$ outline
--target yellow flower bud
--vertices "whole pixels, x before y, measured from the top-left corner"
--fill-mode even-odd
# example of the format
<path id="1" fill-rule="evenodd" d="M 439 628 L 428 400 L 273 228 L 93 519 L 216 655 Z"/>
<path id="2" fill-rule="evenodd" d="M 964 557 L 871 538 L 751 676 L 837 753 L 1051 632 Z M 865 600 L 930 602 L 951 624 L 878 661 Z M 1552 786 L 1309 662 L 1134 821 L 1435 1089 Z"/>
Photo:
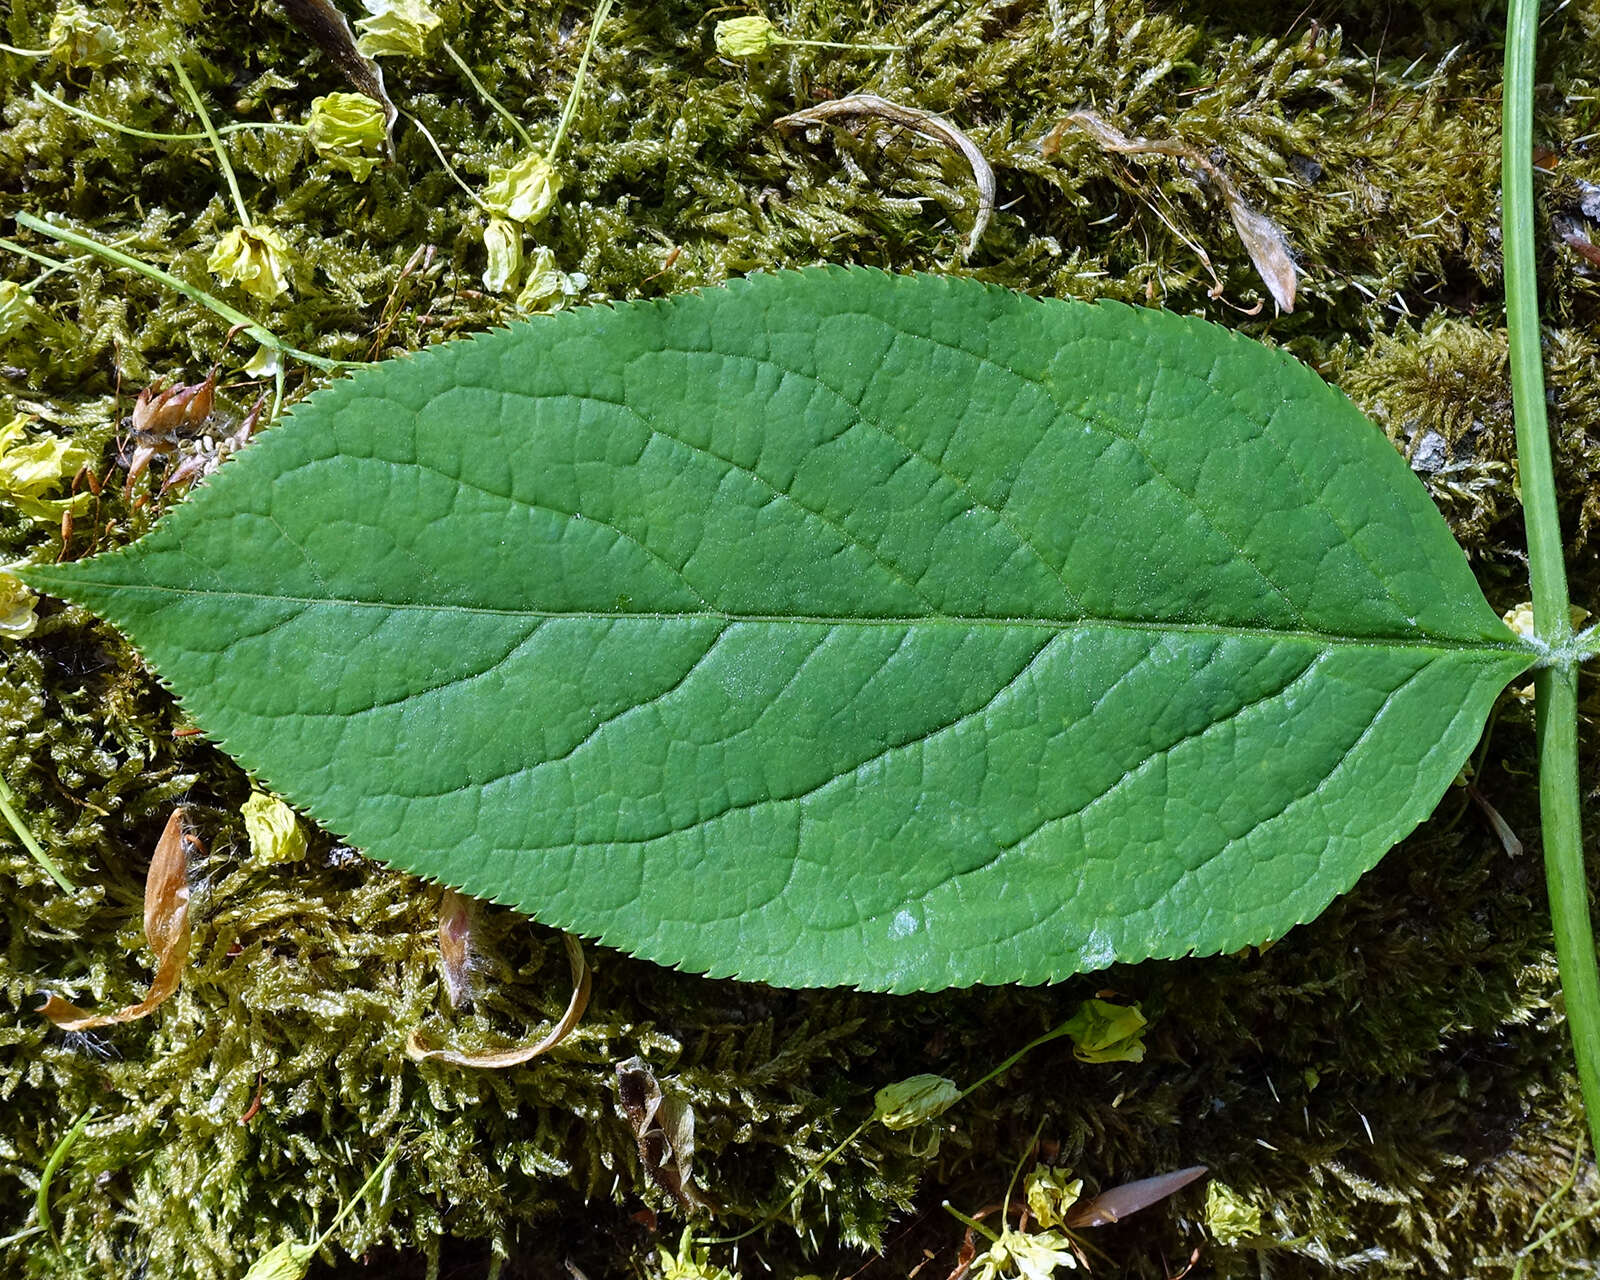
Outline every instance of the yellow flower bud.
<path id="1" fill-rule="evenodd" d="M 370 57 L 394 55 L 420 57 L 426 54 L 430 36 L 442 23 L 442 19 L 426 4 L 418 0 L 362 0 L 370 16 L 357 21 L 355 25 L 362 33 L 357 42 L 358 51 Z"/>
<path id="2" fill-rule="evenodd" d="M 335 168 L 350 173 L 358 182 L 367 180 L 376 165 L 385 143 L 386 135 L 384 111 L 380 104 L 364 94 L 337 92 L 315 98 L 307 122 L 307 137 L 317 154 Z"/>
<path id="3" fill-rule="evenodd" d="M 658 1249 L 664 1280 L 736 1280 L 726 1268 L 712 1266 L 709 1260 L 709 1250 L 705 1246 L 695 1247 L 690 1228 L 685 1227 L 676 1256 L 665 1248 Z"/>
<path id="4" fill-rule="evenodd" d="M 482 277 L 485 287 L 492 292 L 504 292 L 514 287 L 521 272 L 523 255 L 521 226 L 507 219 L 497 218 L 491 220 L 485 229 L 483 237 L 488 259 L 487 265 Z"/>
<path id="5" fill-rule="evenodd" d="M 69 68 L 104 66 L 113 60 L 120 43 L 115 28 L 93 17 L 81 4 L 65 4 L 54 15 L 48 33 L 47 44 L 53 56 Z"/>
<path id="6" fill-rule="evenodd" d="M 714 41 L 717 52 L 724 57 L 739 58 L 760 56 L 784 42 L 771 22 L 765 16 L 755 15 L 724 20 L 717 23 L 714 32 Z"/>
<path id="7" fill-rule="evenodd" d="M 536 223 L 544 217 L 553 205 L 561 187 L 561 177 L 543 157 L 529 154 L 510 167 L 491 170 L 482 198 L 488 209 L 498 216 L 526 224 Z"/>
<path id="8" fill-rule="evenodd" d="M 942 1114 L 960 1098 L 960 1092 L 953 1081 L 939 1075 L 925 1074 L 912 1077 L 880 1089 L 875 1096 L 875 1118 L 890 1130 L 903 1130 L 918 1126 Z"/>
<path id="9" fill-rule="evenodd" d="M 287 266 L 290 251 L 287 242 L 275 231 L 263 225 L 236 227 L 220 240 L 207 260 L 207 269 L 217 278 L 228 283 L 236 283 L 253 297 L 269 303 L 290 289 Z"/>
<path id="10" fill-rule="evenodd" d="M 307 838 L 293 810 L 277 797 L 263 792 L 253 792 L 242 807 L 241 811 L 253 858 L 262 865 L 295 861 L 305 856 L 307 849 Z"/>

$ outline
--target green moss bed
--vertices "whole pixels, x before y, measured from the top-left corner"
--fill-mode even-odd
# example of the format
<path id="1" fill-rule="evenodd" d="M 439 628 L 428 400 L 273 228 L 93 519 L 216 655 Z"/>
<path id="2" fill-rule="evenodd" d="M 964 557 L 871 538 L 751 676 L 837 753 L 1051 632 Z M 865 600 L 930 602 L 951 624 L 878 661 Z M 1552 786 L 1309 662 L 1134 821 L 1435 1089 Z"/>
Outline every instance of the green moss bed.
<path id="1" fill-rule="evenodd" d="M 571 993 L 560 936 L 498 908 L 478 914 L 474 1002 L 452 1011 L 438 973 L 439 890 L 314 838 L 303 859 L 254 859 L 239 816 L 249 779 L 199 735 L 119 635 L 81 611 L 43 600 L 33 635 L 0 642 L 0 766 L 33 830 L 81 889 L 63 894 L 5 833 L 0 850 L 0 1233 L 3 1276 L 237 1277 L 269 1247 L 325 1225 L 399 1134 L 409 1135 L 394 1171 L 321 1251 L 313 1275 L 655 1277 L 685 1218 L 645 1171 L 617 1094 L 616 1064 L 637 1054 L 695 1118 L 703 1236 L 751 1228 L 870 1112 L 875 1089 L 921 1071 L 971 1082 L 1099 991 L 1138 1001 L 1150 1022 L 1142 1063 L 1082 1064 L 1063 1040 L 1039 1049 L 941 1119 L 941 1140 L 870 1126 L 774 1221 L 711 1259 L 746 1276 L 948 1276 L 964 1230 L 940 1205 L 992 1210 L 1033 1141 L 1096 1188 L 1201 1162 L 1261 1213 L 1261 1234 L 1224 1247 L 1207 1232 L 1200 1187 L 1118 1225 L 1085 1232 L 1101 1276 L 1198 1277 L 1589 1275 L 1600 1252 L 1600 1184 L 1584 1140 L 1545 911 L 1528 703 L 1507 697 L 1476 775 L 1479 789 L 1529 848 L 1511 855 L 1464 789 L 1322 917 L 1257 953 L 1120 967 L 1053 986 L 892 997 L 707 981 L 592 948 L 593 998 L 578 1030 L 548 1057 L 499 1073 L 407 1060 L 404 1039 L 416 1028 L 470 1047 L 540 1035 Z M 558 166 L 565 185 L 526 246 L 546 245 L 580 301 L 668 295 L 755 271 L 827 261 L 963 274 L 1042 295 L 1115 298 L 1203 316 L 1292 349 L 1364 407 L 1431 488 L 1497 609 L 1527 599 L 1501 297 L 1498 139 L 1502 9 L 1475 3 L 1200 4 L 1129 0 L 800 0 L 767 11 L 784 35 L 905 46 L 899 54 L 786 46 L 747 62 L 716 55 L 714 22 L 750 10 L 624 0 L 605 22 Z M 359 183 L 289 133 L 232 133 L 225 144 L 249 209 L 293 245 L 292 292 L 268 307 L 207 274 L 209 249 L 237 219 L 206 143 L 137 140 L 64 113 L 31 86 L 126 125 L 159 132 L 197 127 L 168 60 L 179 52 L 216 120 L 304 119 L 313 97 L 349 86 L 272 0 L 112 0 L 93 9 L 118 42 L 104 65 L 0 54 L 0 234 L 69 257 L 8 221 L 14 211 L 55 216 L 229 300 L 302 349 L 345 360 L 396 354 L 514 319 L 512 298 L 484 289 L 483 216 L 410 123 L 399 122 L 396 160 Z M 140 389 L 223 369 L 214 421 L 223 435 L 270 385 L 242 370 L 255 345 L 160 284 L 86 257 L 38 284 L 27 316 L 0 325 L 0 424 L 17 412 L 91 449 L 108 481 L 69 541 L 0 497 L 0 561 L 78 555 L 134 539 L 174 497 L 124 499 L 127 416 Z M 1575 601 L 1600 601 L 1600 268 L 1581 245 L 1600 238 L 1600 0 L 1545 5 L 1537 95 L 1539 254 L 1557 463 Z M 552 134 L 591 23 L 588 5 L 444 0 L 444 34 L 542 145 Z M 181 801 L 205 850 L 192 861 L 194 946 L 180 992 L 147 1020 L 67 1035 L 33 1013 L 44 990 L 108 1009 L 140 998 L 151 972 L 140 921 L 144 874 L 158 832 Z M 1040 149 L 1065 114 L 1088 106 L 1128 134 L 1180 138 L 1223 169 L 1288 238 L 1302 276 L 1293 314 L 1276 314 L 1212 182 L 1183 160 L 1107 154 L 1080 132 Z M 384 62 L 392 97 L 423 121 L 470 188 L 520 154 L 517 139 L 439 50 Z M 962 257 L 977 198 L 961 157 L 901 129 L 777 131 L 778 116 L 858 90 L 940 113 L 969 134 L 996 170 L 998 211 L 973 255 Z M 50 1185 L 52 1234 L 31 1232 L 42 1167 L 74 1119 L 97 1115 Z M 0 40 L 39 49 L 56 11 L 49 0 L 11 0 Z M 1583 730 L 1592 787 L 1597 689 L 1584 681 Z M 39 264 L 0 252 L 0 280 L 34 281 Z M 326 378 L 290 362 L 291 399 Z"/>

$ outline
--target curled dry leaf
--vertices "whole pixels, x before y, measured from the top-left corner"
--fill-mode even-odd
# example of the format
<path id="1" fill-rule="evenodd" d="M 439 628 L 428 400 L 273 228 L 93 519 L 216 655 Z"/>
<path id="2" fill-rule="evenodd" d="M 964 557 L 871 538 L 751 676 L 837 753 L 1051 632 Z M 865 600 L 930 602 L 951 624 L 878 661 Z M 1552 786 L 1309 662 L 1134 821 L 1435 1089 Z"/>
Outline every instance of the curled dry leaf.
<path id="1" fill-rule="evenodd" d="M 695 1116 L 691 1104 L 663 1090 L 657 1078 L 641 1058 L 636 1056 L 616 1066 L 620 1104 L 636 1136 L 641 1164 L 650 1180 L 674 1198 L 685 1211 L 709 1205 L 693 1182 L 693 1168 Z"/>
<path id="2" fill-rule="evenodd" d="M 520 1065 L 551 1050 L 569 1035 L 582 1017 L 590 997 L 592 976 L 579 941 L 573 935 L 562 935 L 571 968 L 574 990 L 566 1011 L 549 1033 L 535 1044 L 498 1050 L 472 1053 L 432 1045 L 420 1032 L 414 1031 L 408 1037 L 406 1051 L 408 1056 L 418 1062 L 432 1060 L 468 1067 L 498 1069 Z"/>
<path id="3" fill-rule="evenodd" d="M 1054 157 L 1068 128 L 1076 128 L 1088 134 L 1105 151 L 1121 154 L 1158 154 L 1182 160 L 1200 171 L 1220 191 L 1231 219 L 1261 279 L 1283 312 L 1292 313 L 1296 294 L 1296 272 L 1284 233 L 1273 221 L 1253 209 L 1227 173 L 1197 149 L 1176 139 L 1130 138 L 1091 110 L 1072 112 L 1051 131 L 1040 144 L 1045 157 Z"/>
<path id="4" fill-rule="evenodd" d="M 284 13 L 292 23 L 315 42 L 358 92 L 382 104 L 385 124 L 385 155 L 394 157 L 393 130 L 398 117 L 398 110 L 387 94 L 382 71 L 375 61 L 359 51 L 354 33 L 346 17 L 328 0 L 281 0 Z"/>
<path id="5" fill-rule="evenodd" d="M 824 102 L 781 118 L 775 122 L 778 128 L 797 128 L 805 125 L 855 119 L 882 119 L 943 144 L 962 155 L 970 165 L 979 195 L 979 204 L 963 255 L 969 258 L 975 250 L 990 220 L 995 205 L 996 185 L 993 170 L 975 143 L 943 118 L 918 108 L 903 106 L 873 94 L 858 94 Z"/>
<path id="6" fill-rule="evenodd" d="M 1208 1167 L 1201 1165 L 1123 1184 L 1105 1191 L 1072 1209 L 1066 1216 L 1066 1225 L 1070 1228 L 1106 1225 L 1117 1222 L 1160 1201 L 1209 1173 Z"/>
<path id="7" fill-rule="evenodd" d="M 66 1031 L 80 1031 L 126 1022 L 145 1016 L 169 998 L 177 988 L 188 956 L 191 938 L 188 915 L 190 893 L 187 874 L 186 839 L 183 830 L 183 809 L 174 809 L 158 841 L 147 876 L 144 907 L 145 932 L 156 961 L 156 972 L 145 999 L 109 1014 L 92 1014 L 56 995 L 49 995 L 38 1012 Z"/>

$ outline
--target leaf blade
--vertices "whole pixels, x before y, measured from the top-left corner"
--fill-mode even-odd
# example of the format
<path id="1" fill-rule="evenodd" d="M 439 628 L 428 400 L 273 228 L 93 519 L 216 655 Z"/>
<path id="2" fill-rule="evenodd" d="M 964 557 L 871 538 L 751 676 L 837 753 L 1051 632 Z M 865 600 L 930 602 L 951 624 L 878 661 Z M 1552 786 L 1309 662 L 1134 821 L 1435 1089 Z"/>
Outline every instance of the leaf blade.
<path id="1" fill-rule="evenodd" d="M 796 986 L 848 982 L 890 988 L 1054 978 L 1119 959 L 1233 949 L 1310 917 L 1426 815 L 1470 749 L 1496 692 L 1530 662 L 1484 601 L 1442 521 L 1390 446 L 1345 400 L 1286 357 L 1176 316 L 1030 300 L 960 281 L 829 271 L 766 278 L 676 302 L 594 310 L 429 351 L 324 390 L 131 550 L 29 579 L 97 607 L 140 643 L 204 725 L 274 787 L 380 857 L 655 959 Z"/>

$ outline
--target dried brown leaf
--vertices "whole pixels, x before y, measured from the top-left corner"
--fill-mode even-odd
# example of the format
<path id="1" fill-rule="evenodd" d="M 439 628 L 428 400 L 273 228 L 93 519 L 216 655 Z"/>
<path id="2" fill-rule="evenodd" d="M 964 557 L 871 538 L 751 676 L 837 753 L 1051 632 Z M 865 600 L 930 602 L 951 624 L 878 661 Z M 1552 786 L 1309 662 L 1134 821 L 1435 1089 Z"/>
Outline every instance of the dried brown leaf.
<path id="1" fill-rule="evenodd" d="M 447 1000 L 452 1008 L 461 1008 L 471 1000 L 471 972 L 473 964 L 473 917 L 472 900 L 447 887 L 441 900 L 439 917 L 438 940 L 440 956 L 440 974 Z"/>
<path id="2" fill-rule="evenodd" d="M 962 256 L 971 257 L 992 216 L 996 197 L 996 183 L 993 170 L 980 150 L 970 138 L 941 117 L 918 108 L 906 107 L 873 94 L 859 94 L 824 102 L 781 118 L 774 123 L 781 128 L 797 128 L 805 125 L 855 119 L 882 119 L 943 144 L 962 155 L 970 165 L 979 195 L 979 206 Z"/>
<path id="3" fill-rule="evenodd" d="M 39 1012 L 57 1026 L 67 1031 L 80 1031 L 131 1021 L 145 1016 L 169 998 L 177 989 L 189 953 L 191 937 L 188 915 L 190 893 L 187 878 L 186 842 L 183 831 L 183 809 L 174 809 L 158 841 L 147 876 L 144 905 L 145 934 L 156 961 L 156 972 L 145 999 L 110 1014 L 92 1014 L 58 996 L 50 994 Z"/>
<path id="4" fill-rule="evenodd" d="M 637 1056 L 617 1065 L 618 1092 L 622 1108 L 636 1136 L 641 1163 L 648 1178 L 674 1198 L 685 1211 L 709 1205 L 694 1183 L 692 1167 L 695 1145 L 695 1116 L 691 1104 L 665 1091 L 646 1063 Z"/>
<path id="5" fill-rule="evenodd" d="M 571 935 L 562 935 L 569 960 L 574 990 L 566 1011 L 548 1034 L 535 1044 L 493 1051 L 467 1052 L 432 1045 L 420 1032 L 414 1031 L 407 1038 L 406 1054 L 415 1061 L 436 1060 L 459 1066 L 489 1069 L 501 1069 L 523 1064 L 551 1050 L 568 1036 L 581 1019 L 590 997 L 592 976 L 578 939 Z"/>
<path id="6" fill-rule="evenodd" d="M 1094 111 L 1074 111 L 1052 129 L 1040 145 L 1045 157 L 1054 157 L 1068 128 L 1076 128 L 1088 134 L 1103 150 L 1120 154 L 1157 154 L 1182 160 L 1202 172 L 1220 191 L 1232 221 L 1262 281 L 1283 313 L 1293 312 L 1298 278 L 1284 233 L 1272 220 L 1252 208 L 1232 179 L 1220 167 L 1195 148 L 1176 139 L 1130 138 Z"/>

